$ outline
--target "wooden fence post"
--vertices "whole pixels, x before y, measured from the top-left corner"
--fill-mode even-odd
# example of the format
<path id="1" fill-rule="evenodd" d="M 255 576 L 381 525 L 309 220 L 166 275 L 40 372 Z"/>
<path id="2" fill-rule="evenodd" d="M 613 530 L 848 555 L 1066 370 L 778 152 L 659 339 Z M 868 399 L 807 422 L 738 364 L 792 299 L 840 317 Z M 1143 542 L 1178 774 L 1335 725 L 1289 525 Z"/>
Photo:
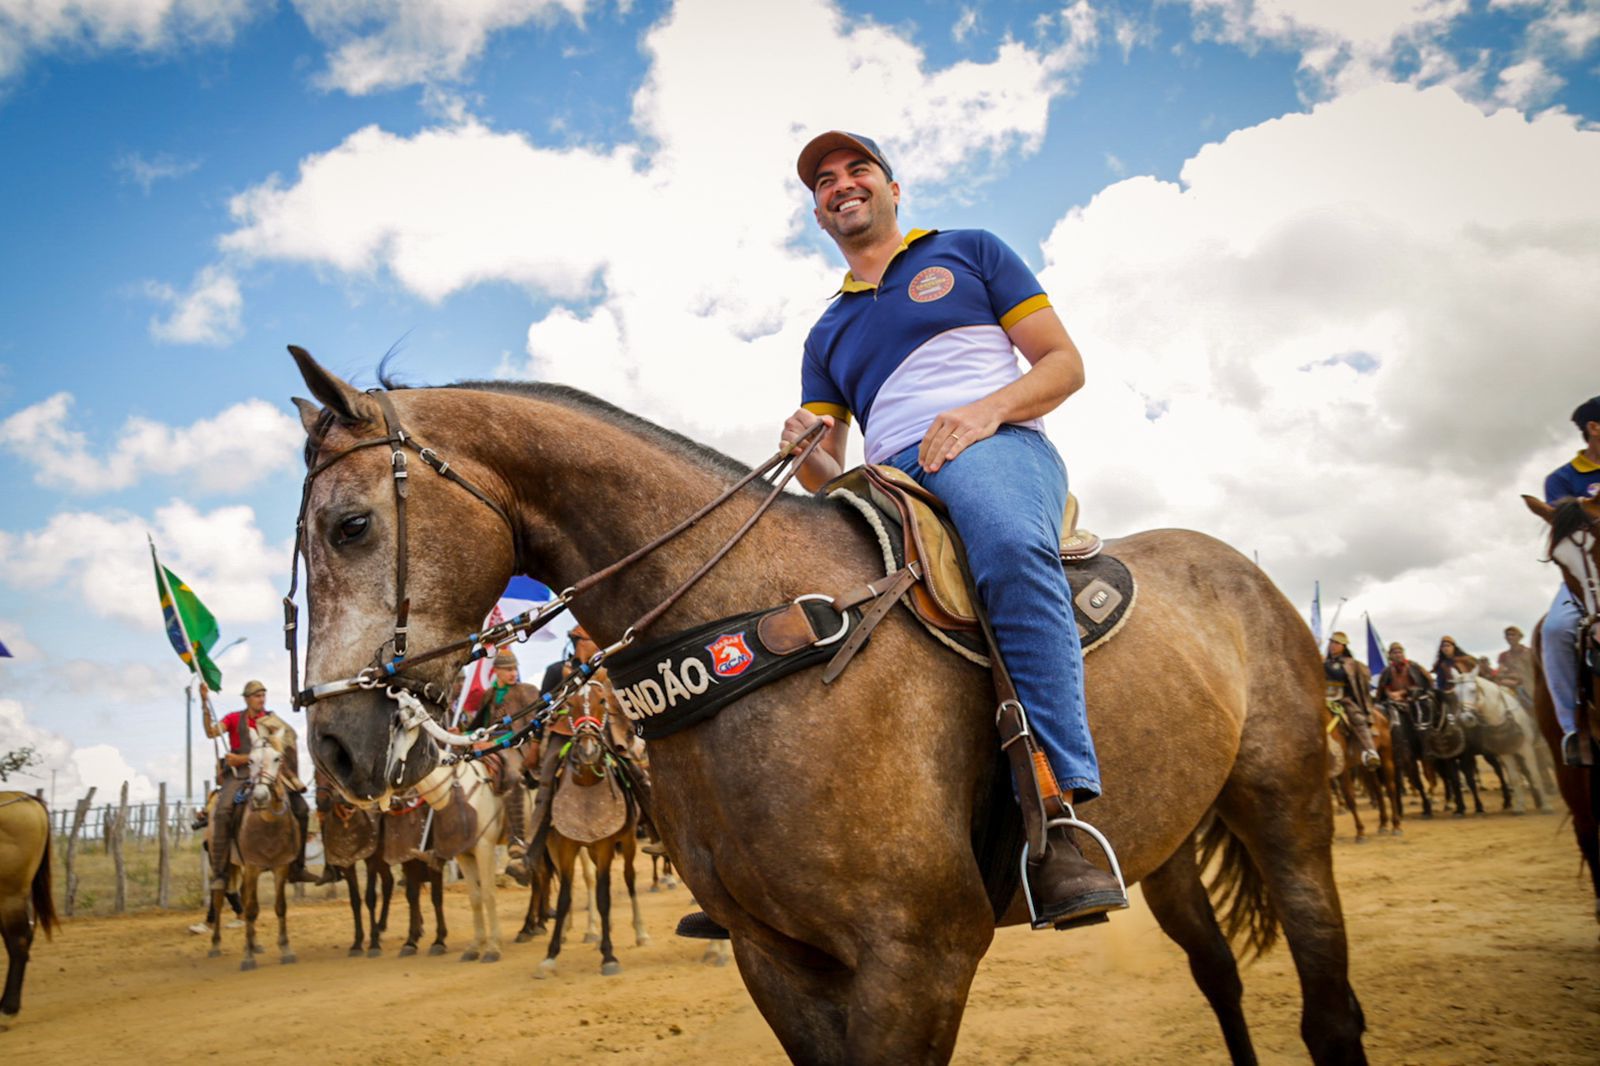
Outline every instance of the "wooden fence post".
<path id="1" fill-rule="evenodd" d="M 167 789 L 165 781 L 159 784 L 157 815 L 158 859 L 158 884 L 157 905 L 161 908 L 169 907 L 170 884 L 169 828 L 168 823 Z"/>
<path id="2" fill-rule="evenodd" d="M 76 845 L 80 832 L 84 825 L 96 788 L 91 786 L 84 797 L 78 800 L 74 810 L 73 819 L 67 841 L 64 863 L 66 882 L 64 912 L 67 917 L 73 916 L 78 883 L 78 879 L 74 864 Z"/>
<path id="3" fill-rule="evenodd" d="M 126 909 L 127 881 L 123 849 L 123 836 L 128 824 L 128 782 L 124 781 L 121 788 L 120 799 L 114 821 L 108 833 L 109 846 L 113 860 L 115 872 L 115 891 L 113 913 L 122 914 Z"/>

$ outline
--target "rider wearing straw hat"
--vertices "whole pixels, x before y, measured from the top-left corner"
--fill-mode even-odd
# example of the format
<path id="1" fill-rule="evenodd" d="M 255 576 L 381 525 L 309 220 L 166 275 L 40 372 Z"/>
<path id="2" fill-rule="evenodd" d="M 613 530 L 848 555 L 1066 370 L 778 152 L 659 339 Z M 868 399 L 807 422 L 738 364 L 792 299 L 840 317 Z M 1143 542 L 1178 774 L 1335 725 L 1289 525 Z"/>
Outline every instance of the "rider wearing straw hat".
<path id="1" fill-rule="evenodd" d="M 242 690 L 246 708 L 226 714 L 219 722 L 212 722 L 208 713 L 204 719 L 204 728 L 208 738 L 227 738 L 229 747 L 219 766 L 219 781 L 211 840 L 211 851 L 214 873 L 213 887 L 225 887 L 228 864 L 248 788 L 252 732 L 261 720 L 274 714 L 266 709 L 267 688 L 260 680 L 249 680 Z M 290 869 L 289 880 L 293 882 L 330 883 L 336 878 L 335 872 L 326 866 L 320 878 L 310 875 L 305 868 L 306 845 L 308 837 L 309 808 L 301 792 L 291 789 L 286 791 L 288 803 L 300 829 L 300 844 L 298 854 Z M 291 778 L 297 780 L 298 751 L 295 747 L 285 750 L 285 764 Z"/>
<path id="2" fill-rule="evenodd" d="M 1324 668 L 1329 698 L 1341 706 L 1344 717 L 1362 750 L 1361 757 L 1363 763 L 1369 770 L 1382 764 L 1371 734 L 1372 706 L 1370 697 L 1371 677 L 1369 668 L 1350 654 L 1348 637 L 1343 631 L 1335 631 L 1330 637 Z"/>

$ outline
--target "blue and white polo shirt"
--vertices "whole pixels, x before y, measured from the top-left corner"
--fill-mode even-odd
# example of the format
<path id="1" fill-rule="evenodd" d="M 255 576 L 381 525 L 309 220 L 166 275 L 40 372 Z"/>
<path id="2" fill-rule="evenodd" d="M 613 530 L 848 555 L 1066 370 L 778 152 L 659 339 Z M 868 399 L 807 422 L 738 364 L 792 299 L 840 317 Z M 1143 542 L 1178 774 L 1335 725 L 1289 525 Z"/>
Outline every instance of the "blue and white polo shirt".
<path id="1" fill-rule="evenodd" d="M 861 421 L 867 462 L 878 463 L 920 440 L 940 412 L 980 399 L 1019 378 L 1024 373 L 1005 329 L 1050 304 L 1038 281 L 1018 255 L 986 230 L 911 231 L 875 286 L 847 275 L 836 299 L 812 329 L 805 344 L 801 378 L 802 406 L 814 413 Z M 1019 423 L 1042 431 L 1041 420 Z"/>
<path id="2" fill-rule="evenodd" d="M 1592 462 L 1584 452 L 1578 452 L 1574 459 L 1553 471 L 1547 478 L 1545 484 L 1546 503 L 1553 503 L 1566 497 L 1591 498 L 1600 493 L 1600 465 Z"/>

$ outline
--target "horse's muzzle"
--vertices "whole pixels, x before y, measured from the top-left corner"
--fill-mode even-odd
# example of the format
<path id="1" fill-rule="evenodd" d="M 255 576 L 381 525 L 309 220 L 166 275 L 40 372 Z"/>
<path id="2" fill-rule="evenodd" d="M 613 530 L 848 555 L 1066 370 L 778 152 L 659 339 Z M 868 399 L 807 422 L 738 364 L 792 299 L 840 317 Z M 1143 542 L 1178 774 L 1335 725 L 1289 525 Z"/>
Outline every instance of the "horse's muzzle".
<path id="1" fill-rule="evenodd" d="M 353 801 L 369 801 L 409 789 L 436 766 L 437 749 L 421 730 L 392 779 L 386 780 L 396 705 L 380 692 L 368 693 L 356 693 L 313 706 L 310 711 L 309 747 L 316 766 L 334 781 L 340 790 Z"/>

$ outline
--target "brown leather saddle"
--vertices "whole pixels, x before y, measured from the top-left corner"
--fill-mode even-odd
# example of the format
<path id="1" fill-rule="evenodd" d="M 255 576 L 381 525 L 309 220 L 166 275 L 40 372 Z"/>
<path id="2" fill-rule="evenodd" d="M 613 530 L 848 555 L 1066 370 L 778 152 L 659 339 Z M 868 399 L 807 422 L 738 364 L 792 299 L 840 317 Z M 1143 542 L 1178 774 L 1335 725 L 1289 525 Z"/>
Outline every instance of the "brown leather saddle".
<path id="1" fill-rule="evenodd" d="M 932 631 L 956 643 L 972 658 L 985 653 L 970 577 L 961 543 L 942 501 L 897 467 L 867 464 L 847 472 L 824 487 L 822 494 L 851 506 L 874 528 L 884 549 L 886 568 L 892 571 L 915 563 L 920 573 L 906 598 L 912 612 Z M 1069 494 L 1063 520 L 1060 554 L 1072 592 L 1080 639 L 1086 654 L 1111 638 L 1125 620 L 1137 595 L 1132 573 L 1122 561 L 1103 551 L 1103 541 L 1093 533 L 1077 527 L 1078 500 Z"/>

